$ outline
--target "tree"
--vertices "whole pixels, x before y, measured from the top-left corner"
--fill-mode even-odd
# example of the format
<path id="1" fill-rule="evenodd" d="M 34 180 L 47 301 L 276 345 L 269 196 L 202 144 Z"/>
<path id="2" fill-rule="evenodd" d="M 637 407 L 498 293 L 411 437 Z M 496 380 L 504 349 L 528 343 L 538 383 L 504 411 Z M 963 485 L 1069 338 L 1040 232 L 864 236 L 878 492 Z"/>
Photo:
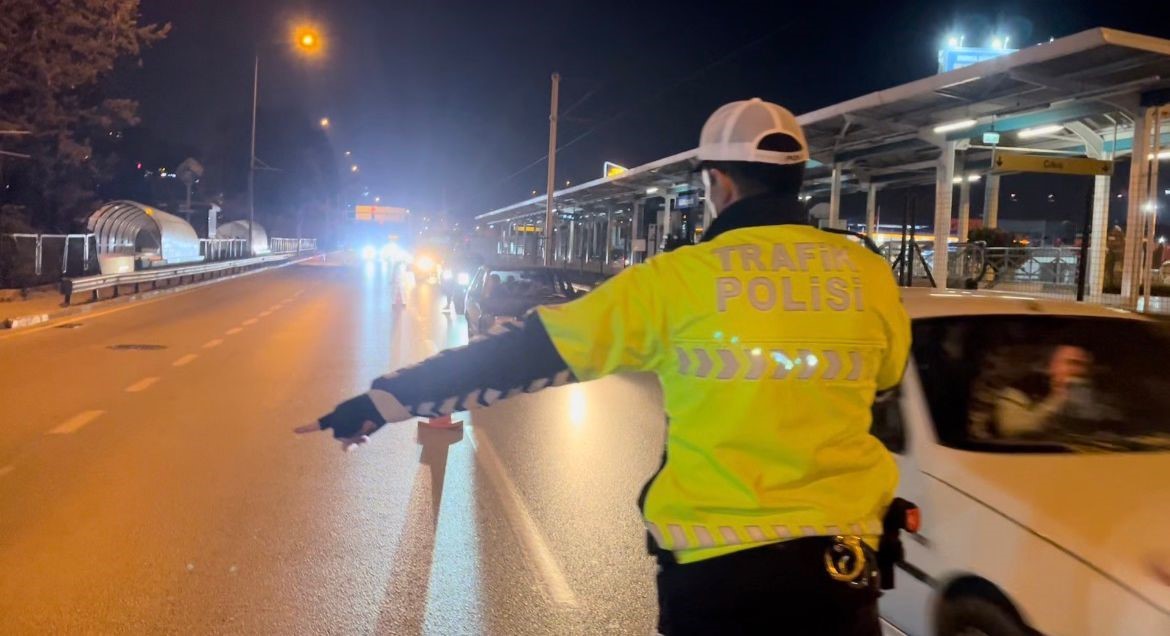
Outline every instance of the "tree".
<path id="1" fill-rule="evenodd" d="M 93 209 L 98 184 L 108 177 L 113 157 L 104 151 L 110 140 L 119 139 L 124 128 L 138 124 L 136 101 L 104 95 L 101 82 L 120 62 L 137 58 L 142 48 L 165 37 L 171 25 L 139 25 L 139 0 L 4 0 L 4 8 L 0 15 L 0 129 L 29 131 L 5 145 L 7 149 L 31 155 L 31 159 L 7 161 L 4 168 L 12 188 L 0 194 L 0 202 L 24 207 L 37 228 L 63 230 Z"/>

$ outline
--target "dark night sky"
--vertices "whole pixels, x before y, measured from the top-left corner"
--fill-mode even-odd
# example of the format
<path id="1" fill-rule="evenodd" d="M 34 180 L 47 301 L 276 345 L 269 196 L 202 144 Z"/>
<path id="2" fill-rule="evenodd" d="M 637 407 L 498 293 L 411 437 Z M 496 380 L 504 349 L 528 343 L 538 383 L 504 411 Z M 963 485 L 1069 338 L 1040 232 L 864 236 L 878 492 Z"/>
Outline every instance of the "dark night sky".
<path id="1" fill-rule="evenodd" d="M 251 88 L 251 51 L 262 42 L 261 106 L 299 108 L 313 117 L 330 116 L 335 150 L 352 149 L 366 183 L 387 202 L 418 208 L 439 208 L 446 189 L 452 209 L 462 213 L 481 212 L 543 190 L 544 163 L 507 178 L 546 153 L 549 74 L 556 69 L 562 73 L 563 108 L 595 90 L 562 124 L 561 143 L 593 130 L 559 155 L 559 180 L 583 181 L 599 177 L 604 159 L 632 166 L 693 147 L 704 118 L 723 102 L 754 96 L 776 101 L 799 113 L 934 73 L 939 40 L 954 27 L 982 41 L 994 30 L 1010 33 L 1013 43 L 1030 44 L 1102 25 L 1170 38 L 1170 22 L 1158 2 L 997 1 L 969 2 L 626 2 L 396 1 L 143 0 L 144 20 L 172 22 L 172 36 L 143 54 L 144 67 L 129 76 L 127 90 L 141 100 L 143 123 L 165 139 L 202 145 L 222 118 L 247 114 Z M 306 15 L 323 28 L 329 43 L 324 59 L 311 63 L 298 60 L 281 44 L 293 20 Z"/>

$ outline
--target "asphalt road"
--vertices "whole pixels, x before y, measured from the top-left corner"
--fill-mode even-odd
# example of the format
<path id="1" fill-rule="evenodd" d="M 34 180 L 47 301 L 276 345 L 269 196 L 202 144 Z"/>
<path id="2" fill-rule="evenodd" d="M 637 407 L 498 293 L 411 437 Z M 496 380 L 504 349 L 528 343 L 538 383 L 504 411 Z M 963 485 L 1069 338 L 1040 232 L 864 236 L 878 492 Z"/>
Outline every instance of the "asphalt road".
<path id="1" fill-rule="evenodd" d="M 83 317 L 79 322 L 0 334 L 0 633 L 363 634 L 651 634 L 654 623 L 653 561 L 647 556 L 635 501 L 640 486 L 658 464 L 663 434 L 658 389 L 652 378 L 621 377 L 524 396 L 471 416 L 461 430 L 445 431 L 410 424 L 382 429 L 364 449 L 346 455 L 327 435 L 296 437 L 289 431 L 367 387 L 371 378 L 467 340 L 464 320 L 440 314 L 435 288 L 421 284 L 409 292 L 406 309 L 396 309 L 385 275 L 376 268 L 300 264 Z"/>

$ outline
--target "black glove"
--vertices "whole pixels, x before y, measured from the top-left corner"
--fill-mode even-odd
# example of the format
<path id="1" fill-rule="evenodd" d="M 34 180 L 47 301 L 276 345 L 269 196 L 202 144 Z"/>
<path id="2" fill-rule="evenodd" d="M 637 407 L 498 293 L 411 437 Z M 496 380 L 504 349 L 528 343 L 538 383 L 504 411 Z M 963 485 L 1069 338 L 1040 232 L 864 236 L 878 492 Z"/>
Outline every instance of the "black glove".
<path id="1" fill-rule="evenodd" d="M 386 423 L 368 395 L 363 394 L 340 403 L 333 412 L 317 420 L 321 429 L 332 429 L 333 435 L 336 439 L 352 438 L 362 432 L 363 425 L 367 422 L 372 422 L 378 429 Z"/>

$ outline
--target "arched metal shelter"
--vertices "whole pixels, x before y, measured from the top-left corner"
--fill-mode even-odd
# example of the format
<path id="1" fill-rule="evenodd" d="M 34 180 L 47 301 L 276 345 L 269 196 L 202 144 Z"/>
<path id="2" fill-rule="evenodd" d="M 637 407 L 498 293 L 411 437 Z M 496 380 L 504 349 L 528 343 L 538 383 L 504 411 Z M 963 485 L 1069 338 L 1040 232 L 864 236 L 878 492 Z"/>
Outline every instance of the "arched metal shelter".
<path id="1" fill-rule="evenodd" d="M 103 205 L 90 216 L 87 223 L 89 230 L 94 233 L 99 254 L 115 254 L 131 256 L 153 255 L 170 264 L 201 261 L 199 238 L 192 226 L 183 219 L 147 205 L 131 201 L 121 200 Z"/>
<path id="2" fill-rule="evenodd" d="M 243 220 L 237 220 L 217 226 L 215 237 L 229 239 L 248 239 L 248 222 Z M 260 223 L 252 222 L 252 254 L 265 254 L 270 253 L 269 238 L 265 229 Z"/>

